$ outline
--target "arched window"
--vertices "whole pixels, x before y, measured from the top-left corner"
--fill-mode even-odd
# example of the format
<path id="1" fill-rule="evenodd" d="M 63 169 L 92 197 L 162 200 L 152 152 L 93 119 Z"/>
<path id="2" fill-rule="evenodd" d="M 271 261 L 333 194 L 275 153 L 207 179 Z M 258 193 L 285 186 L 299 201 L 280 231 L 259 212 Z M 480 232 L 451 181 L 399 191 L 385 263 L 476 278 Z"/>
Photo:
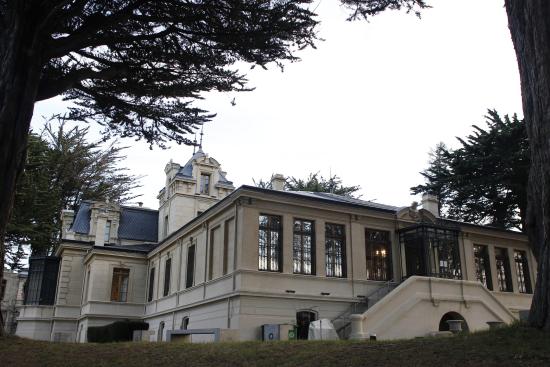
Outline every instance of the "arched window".
<path id="1" fill-rule="evenodd" d="M 187 330 L 188 329 L 189 321 L 190 320 L 188 316 L 184 317 L 183 316 L 180 329 L 185 330 Z"/>
<path id="2" fill-rule="evenodd" d="M 164 329 L 165 323 L 163 322 L 162 321 L 159 325 L 157 340 L 157 341 L 161 342 L 163 341 L 164 333 Z"/>

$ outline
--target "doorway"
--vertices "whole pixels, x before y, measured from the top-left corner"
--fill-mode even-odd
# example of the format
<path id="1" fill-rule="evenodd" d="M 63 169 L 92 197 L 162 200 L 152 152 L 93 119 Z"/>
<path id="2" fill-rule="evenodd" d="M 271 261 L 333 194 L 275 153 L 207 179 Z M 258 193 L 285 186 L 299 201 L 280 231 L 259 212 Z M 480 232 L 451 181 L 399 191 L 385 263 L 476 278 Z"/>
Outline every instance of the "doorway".
<path id="1" fill-rule="evenodd" d="M 317 316 L 315 312 L 309 311 L 300 311 L 296 313 L 297 335 L 297 339 L 302 340 L 308 340 L 309 326 L 311 322 L 316 320 Z"/>

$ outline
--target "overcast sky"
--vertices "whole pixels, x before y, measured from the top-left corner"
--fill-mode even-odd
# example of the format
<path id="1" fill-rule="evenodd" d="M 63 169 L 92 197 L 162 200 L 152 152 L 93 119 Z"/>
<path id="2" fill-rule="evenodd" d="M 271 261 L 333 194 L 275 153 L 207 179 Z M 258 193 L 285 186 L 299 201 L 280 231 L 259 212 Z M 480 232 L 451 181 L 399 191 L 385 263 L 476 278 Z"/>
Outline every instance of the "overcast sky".
<path id="1" fill-rule="evenodd" d="M 287 65 L 284 72 L 273 66 L 266 71 L 257 68 L 248 72 L 250 83 L 257 90 L 245 93 L 209 93 L 198 105 L 219 115 L 205 126 L 204 150 L 219 161 L 235 185 L 252 184 L 252 178 L 268 178 L 274 173 L 304 178 L 311 172 L 319 172 L 326 177 L 331 172 L 340 176 L 346 185 L 361 185 L 363 199 L 401 206 L 419 199 L 410 196 L 409 188 L 423 182 L 419 172 L 427 167 L 428 153 L 440 140 L 451 146 L 457 146 L 455 137 L 468 135 L 472 124 L 483 124 L 486 108 L 494 108 L 503 113 L 522 115 L 519 76 L 502 0 L 432 0 L 433 9 L 426 10 L 421 19 L 404 13 L 388 12 L 366 22 L 347 22 L 345 10 L 334 0 L 325 0 L 316 4 L 321 24 L 317 31 L 324 42 L 318 42 L 317 48 L 300 52 L 301 62 Z M 122 144 L 131 146 L 124 163 L 134 175 L 146 175 L 138 192 L 146 207 L 158 208 L 156 196 L 164 183 L 164 166 L 170 159 L 183 164 L 191 157 L 192 147 L 173 145 L 170 150 L 150 149 L 145 142 L 122 140 Z M 65 104 L 58 98 L 36 104 L 33 122 L 35 130 L 43 124 L 43 116 L 64 112 Z M 237 105 L 230 105 L 234 97 Z"/>

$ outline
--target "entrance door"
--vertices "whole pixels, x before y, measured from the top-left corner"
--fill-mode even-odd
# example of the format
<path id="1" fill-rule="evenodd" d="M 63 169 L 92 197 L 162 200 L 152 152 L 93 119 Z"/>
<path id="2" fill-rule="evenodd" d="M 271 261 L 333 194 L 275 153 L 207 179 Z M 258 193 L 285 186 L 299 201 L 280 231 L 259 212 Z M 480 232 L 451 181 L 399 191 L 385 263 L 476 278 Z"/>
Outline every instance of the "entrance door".
<path id="1" fill-rule="evenodd" d="M 424 254 L 422 245 L 417 241 L 412 241 L 408 243 L 405 242 L 406 271 L 407 277 L 415 275 L 426 276 L 427 274 Z"/>
<path id="2" fill-rule="evenodd" d="M 316 320 L 316 313 L 309 311 L 301 311 L 296 313 L 297 329 L 297 339 L 304 340 L 308 340 L 309 325 L 311 322 Z"/>

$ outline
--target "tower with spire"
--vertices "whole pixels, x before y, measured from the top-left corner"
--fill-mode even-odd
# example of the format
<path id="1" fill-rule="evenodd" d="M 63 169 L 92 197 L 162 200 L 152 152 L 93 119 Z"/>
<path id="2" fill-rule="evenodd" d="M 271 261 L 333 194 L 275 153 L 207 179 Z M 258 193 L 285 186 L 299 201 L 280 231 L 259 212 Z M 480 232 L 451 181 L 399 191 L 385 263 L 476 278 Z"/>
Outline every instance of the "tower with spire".
<path id="1" fill-rule="evenodd" d="M 200 139 L 197 152 L 195 144 L 192 156 L 183 166 L 170 160 L 165 167 L 165 186 L 160 191 L 157 197 L 159 201 L 159 241 L 161 241 L 216 203 L 231 193 L 235 188 L 232 182 L 227 179 L 226 174 L 222 169 L 220 163 L 202 150 L 203 132 L 201 128 Z"/>

